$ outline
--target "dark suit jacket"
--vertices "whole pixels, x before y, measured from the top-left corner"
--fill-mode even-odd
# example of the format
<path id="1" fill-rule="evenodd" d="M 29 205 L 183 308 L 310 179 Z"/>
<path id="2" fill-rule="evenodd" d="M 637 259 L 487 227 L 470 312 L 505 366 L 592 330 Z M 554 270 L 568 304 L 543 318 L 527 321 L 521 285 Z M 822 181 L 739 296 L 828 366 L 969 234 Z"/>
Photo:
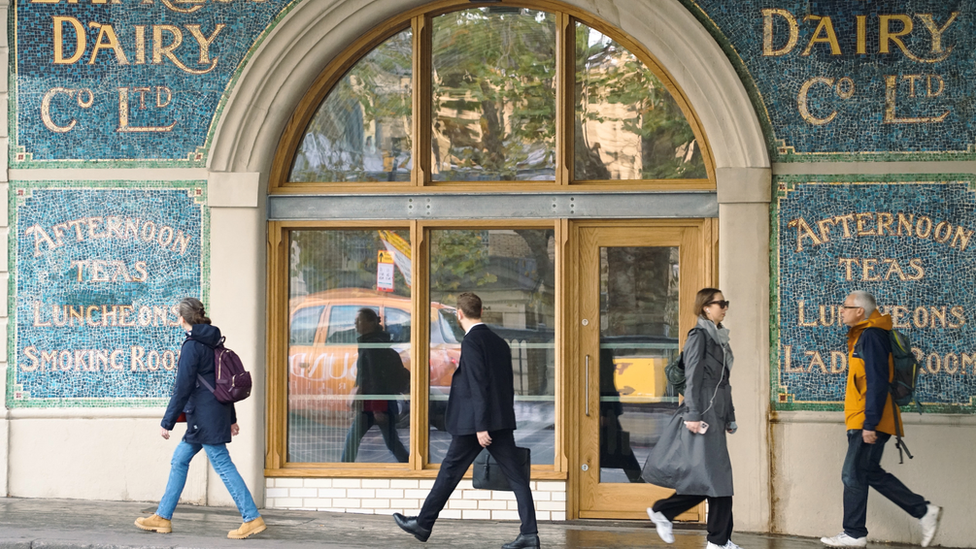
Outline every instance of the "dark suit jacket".
<path id="1" fill-rule="evenodd" d="M 471 435 L 481 431 L 493 431 L 516 428 L 511 350 L 504 340 L 482 324 L 473 327 L 463 339 L 458 369 L 454 372 L 446 414 L 446 430 L 453 435 Z"/>

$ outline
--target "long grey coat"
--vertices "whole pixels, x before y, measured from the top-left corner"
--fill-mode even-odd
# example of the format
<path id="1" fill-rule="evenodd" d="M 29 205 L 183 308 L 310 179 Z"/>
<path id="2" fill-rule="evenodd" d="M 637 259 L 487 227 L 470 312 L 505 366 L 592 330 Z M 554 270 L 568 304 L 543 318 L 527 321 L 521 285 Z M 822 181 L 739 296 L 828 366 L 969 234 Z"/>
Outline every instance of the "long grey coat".
<path id="1" fill-rule="evenodd" d="M 658 442 L 651 452 L 643 470 L 643 478 L 649 483 L 676 490 L 677 494 L 722 497 L 733 495 L 732 469 L 726 443 L 726 430 L 735 419 L 729 379 L 729 371 L 726 367 L 722 347 L 704 328 L 695 326 L 689 333 L 684 348 L 686 383 L 684 403 L 676 411 Z M 684 421 L 704 421 L 710 425 L 705 435 L 692 433 L 683 425 Z"/>

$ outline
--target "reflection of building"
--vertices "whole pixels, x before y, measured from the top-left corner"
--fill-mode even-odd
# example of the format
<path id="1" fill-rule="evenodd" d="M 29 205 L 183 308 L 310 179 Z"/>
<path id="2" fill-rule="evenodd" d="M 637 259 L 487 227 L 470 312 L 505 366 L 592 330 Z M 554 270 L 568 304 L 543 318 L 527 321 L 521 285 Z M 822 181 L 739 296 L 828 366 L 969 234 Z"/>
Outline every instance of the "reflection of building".
<path id="1" fill-rule="evenodd" d="M 948 319 L 909 328 L 927 354 L 924 394 L 932 402 L 923 421 L 905 415 L 911 439 L 927 451 L 907 467 L 947 508 L 943 546 L 972 546 L 976 528 L 962 514 L 976 485 L 966 468 L 975 380 L 962 354 L 975 344 L 965 291 L 972 268 L 967 252 L 927 233 L 921 219 L 947 222 L 967 236 L 974 227 L 969 167 L 944 161 L 971 161 L 974 132 L 966 106 L 973 95 L 972 17 L 967 3 L 893 3 L 892 11 L 917 22 L 905 45 L 916 57 L 931 49 L 921 18 L 944 30 L 940 71 L 959 75 L 938 97 L 922 97 L 922 79 L 895 79 L 896 110 L 864 91 L 892 74 L 917 75 L 919 67 L 897 48 L 882 54 L 870 39 L 860 55 L 840 37 L 841 55 L 810 37 L 819 21 L 854 21 L 862 14 L 854 3 L 818 3 L 817 22 L 789 2 L 775 8 L 794 16 L 798 39 L 791 51 L 771 55 L 788 44 L 793 23 L 758 1 L 670 0 L 524 2 L 550 11 L 533 15 L 505 2 L 482 10 L 460 0 L 404 8 L 391 0 L 268 0 L 264 2 L 207 2 L 194 14 L 181 15 L 162 2 L 118 5 L 94 18 L 104 24 L 144 26 L 166 19 L 181 29 L 203 20 L 228 26 L 215 37 L 208 64 L 187 31 L 174 56 L 199 75 L 182 70 L 168 58 L 142 63 L 120 33 L 129 64 L 120 64 L 112 47 L 87 48 L 75 63 L 52 63 L 50 42 L 37 38 L 66 3 L 21 2 L 10 12 L 8 118 L 7 247 L 9 349 L 0 379 L 7 410 L 0 422 L 0 490 L 7 496 L 153 500 L 159 497 L 171 446 L 155 436 L 177 330 L 158 290 L 196 292 L 258 381 L 252 398 L 237 407 L 243 431 L 232 452 L 258 501 L 268 506 L 380 511 L 405 510 L 421 498 L 350 496 L 352 490 L 417 490 L 432 477 L 445 440 L 436 425 L 446 393 L 416 374 L 400 435 L 416 458 L 413 463 L 338 467 L 290 452 L 289 436 L 321 427 L 289 423 L 290 300 L 337 288 L 374 289 L 378 230 L 394 231 L 410 244 L 413 277 L 409 289 L 398 265 L 393 297 L 406 299 L 396 350 L 413 362 L 452 368 L 451 352 L 432 344 L 435 328 L 446 343 L 454 327 L 426 321 L 461 291 L 475 290 L 490 303 L 486 318 L 514 342 L 522 435 L 534 449 L 536 489 L 548 496 L 539 518 L 640 518 L 654 488 L 603 481 L 597 473 L 600 398 L 621 399 L 620 426 L 639 453 L 650 446 L 671 402 L 657 402 L 661 359 L 647 347 L 627 351 L 632 364 L 602 396 L 596 373 L 601 337 L 682 339 L 690 326 L 689 299 L 700 286 L 719 285 L 732 302 L 729 318 L 737 360 L 732 376 L 740 431 L 730 442 L 736 478 L 736 521 L 744 530 L 816 535 L 835 527 L 834 517 L 808 511 L 837 505 L 843 376 L 830 370 L 840 327 L 819 321 L 860 280 L 838 269 L 837 258 L 920 258 L 926 277 L 902 281 L 897 273 L 869 284 L 895 306 L 927 313 L 947 307 Z M 437 42 L 460 70 L 434 69 L 432 28 L 460 9 L 479 29 L 514 28 L 519 55 L 496 62 L 499 49 L 479 39 Z M 182 207 L 200 214 L 188 253 L 146 267 L 146 284 L 98 267 L 91 280 L 79 281 L 77 260 L 122 261 L 132 279 L 139 263 L 171 249 Z M 200 466 L 192 469 L 185 496 L 191 502 L 231 503 Z M 596 62 L 624 51 L 658 80 L 633 87 L 618 64 Z M 888 234 L 883 212 L 914 214 L 916 238 Z M 891 523 L 872 531 L 880 538 L 908 543 L 913 532 Z M 40 314 L 66 307 L 76 315 L 65 331 Z M 465 233 L 454 250 L 431 247 L 447 230 Z M 448 509 L 454 517 L 508 517 L 491 509 Z M 811 125 L 795 109 L 803 87 L 809 114 L 835 120 Z M 300 450 L 335 443 L 324 428 L 322 438 L 294 440 Z M 670 248 L 633 262 L 622 255 L 630 248 Z M 941 116 L 946 121 L 884 123 L 886 117 Z M 575 77 L 576 67 L 589 67 L 586 101 Z M 343 358 L 319 366 L 337 378 L 349 362 Z M 121 127 L 119 90 L 128 90 L 128 118 Z M 434 86 L 458 92 L 435 108 Z M 135 90 L 164 81 L 174 89 L 167 107 L 164 89 Z M 307 491 L 340 478 L 329 497 Z M 95 198 L 43 201 L 78 190 Z M 362 235 L 343 243 L 329 238 L 354 231 Z M 957 304 L 967 321 L 950 328 Z M 847 80 L 854 81 L 858 93 L 845 100 Z M 359 456 L 371 456 L 369 434 Z"/>

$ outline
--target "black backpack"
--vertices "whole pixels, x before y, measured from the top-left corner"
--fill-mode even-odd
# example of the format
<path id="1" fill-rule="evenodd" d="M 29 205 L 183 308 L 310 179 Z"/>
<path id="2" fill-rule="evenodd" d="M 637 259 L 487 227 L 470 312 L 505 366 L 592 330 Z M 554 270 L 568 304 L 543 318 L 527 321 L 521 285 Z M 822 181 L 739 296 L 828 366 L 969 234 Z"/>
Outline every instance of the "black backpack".
<path id="1" fill-rule="evenodd" d="M 893 329 L 887 332 L 892 356 L 893 370 L 892 380 L 889 384 L 889 392 L 891 396 L 892 406 L 905 406 L 910 404 L 914 401 L 921 415 L 923 406 L 916 400 L 915 389 L 920 368 L 917 358 L 913 352 L 911 342 L 908 336 L 897 330 Z M 899 452 L 899 461 L 903 464 L 903 453 L 913 460 L 913 456 L 899 433 L 904 429 L 897 410 L 893 410 L 896 432 L 896 447 Z M 861 344 L 859 337 L 857 345 Z"/>
<path id="2" fill-rule="evenodd" d="M 678 394 L 683 395 L 686 385 L 686 381 L 684 358 L 682 349 L 679 355 L 665 366 L 665 373 L 668 382 Z M 689 331 L 689 335 L 698 328 L 696 327 Z"/>
<path id="3" fill-rule="evenodd" d="M 915 395 L 915 388 L 920 367 L 917 359 L 912 350 L 911 340 L 905 334 L 893 329 L 888 332 L 894 367 L 893 379 L 890 385 L 890 392 L 894 403 L 899 406 L 906 406 L 914 401 L 921 411 L 921 406 Z"/>
<path id="4" fill-rule="evenodd" d="M 685 368 L 683 354 L 683 351 L 678 354 L 679 355 L 665 366 L 665 372 L 668 383 L 671 385 L 676 393 L 683 395 L 686 384 Z"/>

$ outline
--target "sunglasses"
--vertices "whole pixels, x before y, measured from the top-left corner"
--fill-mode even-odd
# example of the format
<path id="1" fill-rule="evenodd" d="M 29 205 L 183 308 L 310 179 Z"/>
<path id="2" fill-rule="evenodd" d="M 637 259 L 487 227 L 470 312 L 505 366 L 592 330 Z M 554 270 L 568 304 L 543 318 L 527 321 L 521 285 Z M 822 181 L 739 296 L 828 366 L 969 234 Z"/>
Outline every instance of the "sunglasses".
<path id="1" fill-rule="evenodd" d="M 705 304 L 705 306 L 716 305 L 718 305 L 720 308 L 725 309 L 729 307 L 730 303 L 730 301 L 726 300 L 714 300 L 716 301 L 711 301 Z"/>

